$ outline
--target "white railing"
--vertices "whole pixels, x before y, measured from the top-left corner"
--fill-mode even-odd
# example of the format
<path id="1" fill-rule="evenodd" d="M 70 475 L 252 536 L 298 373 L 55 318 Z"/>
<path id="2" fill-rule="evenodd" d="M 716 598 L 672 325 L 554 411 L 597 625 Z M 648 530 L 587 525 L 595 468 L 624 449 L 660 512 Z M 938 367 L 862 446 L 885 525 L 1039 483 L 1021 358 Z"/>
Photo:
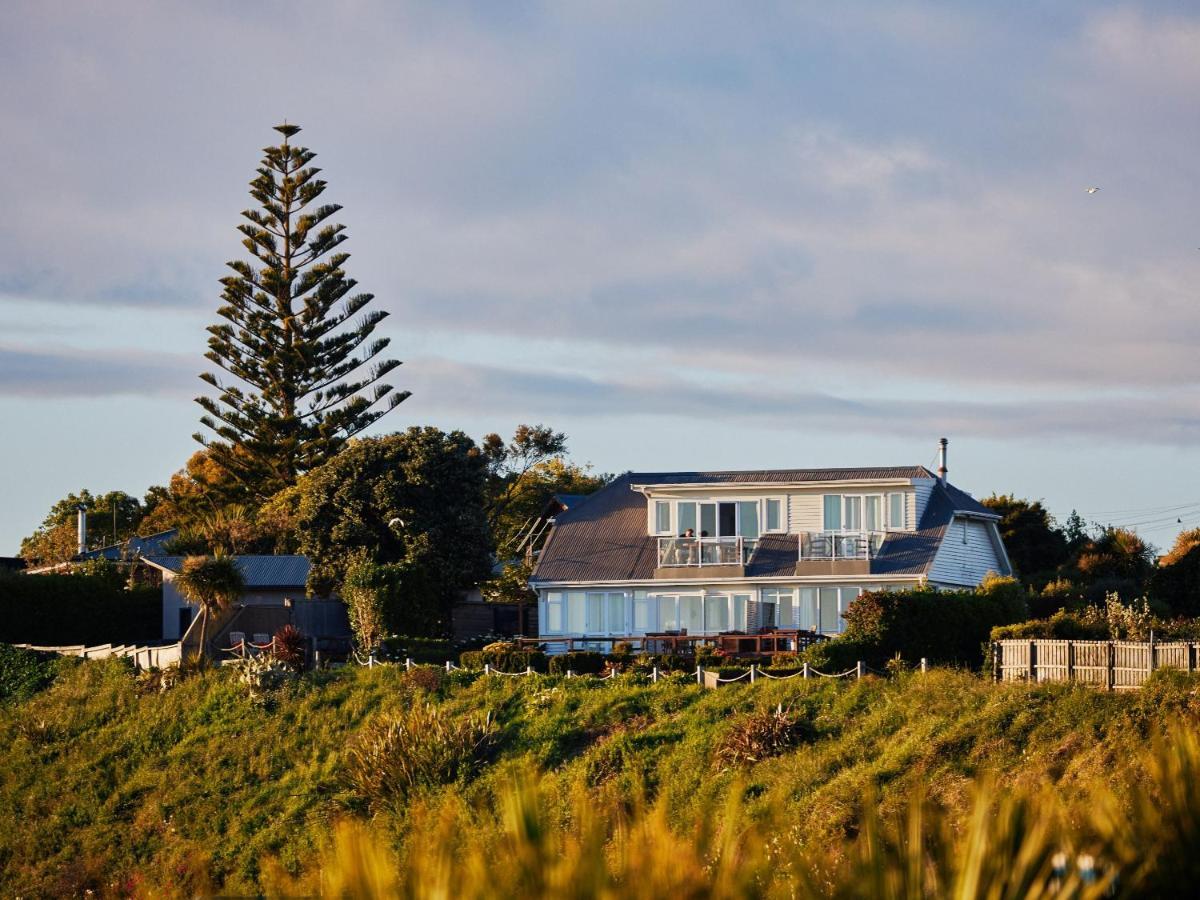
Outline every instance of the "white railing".
<path id="1" fill-rule="evenodd" d="M 658 537 L 658 567 L 697 567 L 727 565 L 745 565 L 749 556 L 753 553 L 755 541 L 737 537 Z"/>
<path id="2" fill-rule="evenodd" d="M 869 560 L 876 556 L 886 536 L 886 532 L 878 531 L 822 531 L 820 532 L 804 532 L 799 535 L 799 559 L 803 561 L 822 560 Z"/>

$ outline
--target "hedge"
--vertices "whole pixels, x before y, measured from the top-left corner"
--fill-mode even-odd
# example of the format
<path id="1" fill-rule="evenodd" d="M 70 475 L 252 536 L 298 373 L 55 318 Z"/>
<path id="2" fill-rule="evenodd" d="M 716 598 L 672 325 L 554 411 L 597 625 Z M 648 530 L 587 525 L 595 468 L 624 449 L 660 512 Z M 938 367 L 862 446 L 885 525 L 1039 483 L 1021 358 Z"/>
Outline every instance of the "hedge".
<path id="1" fill-rule="evenodd" d="M 978 668 L 984 660 L 984 651 L 995 627 L 1023 621 L 1028 613 L 1024 589 L 1014 579 L 990 577 L 976 590 L 938 590 L 930 588 L 865 593 L 851 603 L 844 617 L 848 626 L 843 634 L 834 639 L 811 646 L 805 653 L 805 659 L 817 669 L 841 671 L 851 667 L 859 660 L 878 669 L 897 654 L 910 663 L 922 658 L 937 664 L 955 664 Z"/>
<path id="2" fill-rule="evenodd" d="M 77 659 L 60 657 L 55 654 L 35 652 L 0 643 L 0 702 L 10 699 L 23 700 L 49 684 L 61 669 L 79 663 Z"/>
<path id="3" fill-rule="evenodd" d="M 468 669 L 483 669 L 486 664 L 505 673 L 524 672 L 528 667 L 539 673 L 547 673 L 547 658 L 544 652 L 537 650 L 519 650 L 512 644 L 505 643 L 490 645 L 478 651 L 464 651 L 460 656 L 460 665 Z"/>
<path id="4" fill-rule="evenodd" d="M 57 645 L 147 642 L 162 639 L 161 588 L 146 586 L 126 589 L 123 579 L 114 575 L 68 574 L 35 575 L 0 573 L 0 642 Z"/>
<path id="5" fill-rule="evenodd" d="M 564 675 L 570 670 L 576 674 L 599 674 L 603 671 L 606 661 L 605 655 L 599 652 L 591 651 L 571 651 L 549 658 L 549 674 Z"/>

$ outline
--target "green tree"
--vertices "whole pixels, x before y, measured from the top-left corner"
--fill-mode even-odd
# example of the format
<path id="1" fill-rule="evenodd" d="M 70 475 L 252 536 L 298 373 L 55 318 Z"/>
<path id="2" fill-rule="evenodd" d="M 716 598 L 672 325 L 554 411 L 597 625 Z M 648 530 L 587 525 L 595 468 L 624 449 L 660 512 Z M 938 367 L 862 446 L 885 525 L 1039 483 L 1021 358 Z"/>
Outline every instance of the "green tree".
<path id="1" fill-rule="evenodd" d="M 984 506 L 1001 516 L 1000 532 L 1013 567 L 1026 584 L 1040 586 L 1053 578 L 1058 568 L 1068 561 L 1067 541 L 1040 500 L 1032 502 L 1009 495 L 993 495 L 981 501 Z"/>
<path id="2" fill-rule="evenodd" d="M 210 618 L 241 598 L 245 588 L 244 579 L 236 563 L 232 558 L 224 556 L 191 556 L 184 559 L 180 573 L 174 577 L 176 588 L 185 599 L 200 606 L 201 612 L 200 648 L 202 659 L 207 652 L 207 630 Z"/>
<path id="3" fill-rule="evenodd" d="M 1153 575 L 1151 592 L 1153 597 L 1168 604 L 1173 612 L 1189 616 L 1200 616 L 1200 529 L 1189 529 L 1179 533 L 1170 551 L 1162 556 Z"/>
<path id="4" fill-rule="evenodd" d="M 1125 599 L 1140 597 L 1146 590 L 1155 565 L 1154 549 L 1132 530 L 1108 525 L 1082 547 L 1074 563 L 1075 579 L 1083 586 L 1086 599 L 1093 603 L 1103 602 L 1107 593 L 1115 592 Z"/>
<path id="5" fill-rule="evenodd" d="M 589 468 L 570 463 L 567 459 L 566 435 L 543 425 L 519 425 L 510 441 L 506 442 L 497 434 L 486 435 L 480 445 L 488 466 L 486 507 L 489 527 L 500 558 L 505 558 L 532 519 L 540 515 L 554 493 L 590 494 L 611 480 L 610 476 L 593 474 Z"/>
<path id="6" fill-rule="evenodd" d="M 342 225 L 330 222 L 341 206 L 315 203 L 327 187 L 309 149 L 288 144 L 300 127 L 286 124 L 275 127 L 284 136 L 281 145 L 267 147 L 249 192 L 259 207 L 243 211 L 242 243 L 258 264 L 240 260 L 227 263 L 233 274 L 222 279 L 221 323 L 209 327 L 208 359 L 236 380 L 226 384 L 210 371 L 200 375 L 218 394 L 196 398 L 207 414 L 200 421 L 217 436 L 215 441 L 195 434 L 213 458 L 260 499 L 266 499 L 332 457 L 349 440 L 409 396 L 380 380 L 400 363 L 390 358 L 371 363 L 388 345 L 388 338 L 371 339 L 386 311 L 363 312 L 374 295 L 353 292 L 356 284 L 342 269 L 350 254 L 338 249 L 347 238 Z"/>
<path id="7" fill-rule="evenodd" d="M 414 620 L 396 626 L 433 633 L 447 626 L 450 605 L 465 591 L 489 575 L 491 568 L 490 544 L 484 507 L 487 463 L 476 444 L 464 433 L 413 427 L 401 433 L 352 441 L 340 454 L 298 482 L 294 525 L 300 537 L 299 548 L 311 560 L 310 588 L 320 595 L 344 583 L 350 564 L 360 558 L 379 565 L 401 566 L 405 609 L 414 610 Z"/>
<path id="8" fill-rule="evenodd" d="M 88 532 L 87 547 L 93 549 L 118 543 L 138 533 L 145 511 L 138 498 L 117 490 L 95 496 L 85 488 L 77 493 L 71 493 L 54 504 L 38 529 L 22 541 L 20 551 L 22 556 L 41 565 L 51 565 L 71 560 L 77 554 L 77 512 L 80 505 L 86 508 Z"/>

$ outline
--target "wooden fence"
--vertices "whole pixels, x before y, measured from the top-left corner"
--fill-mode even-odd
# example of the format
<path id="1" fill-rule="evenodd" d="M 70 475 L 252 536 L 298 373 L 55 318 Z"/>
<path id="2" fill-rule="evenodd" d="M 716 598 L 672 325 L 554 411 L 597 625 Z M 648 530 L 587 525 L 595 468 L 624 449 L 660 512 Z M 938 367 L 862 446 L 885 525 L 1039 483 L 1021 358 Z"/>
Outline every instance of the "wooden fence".
<path id="1" fill-rule="evenodd" d="M 1200 660 L 1200 642 L 1156 642 L 1032 639 L 1009 639 L 993 643 L 993 675 L 999 681 L 1050 682 L 1075 681 L 1091 684 L 1110 690 L 1122 690 L 1140 687 L 1154 670 L 1167 668 L 1190 672 L 1197 671 Z"/>
<path id="2" fill-rule="evenodd" d="M 162 668 L 178 664 L 181 659 L 181 644 L 177 643 L 154 645 L 119 645 L 107 644 L 87 646 L 83 645 L 47 646 L 24 644 L 13 645 L 26 649 L 88 659 L 104 659 L 112 657 L 123 657 L 130 658 L 137 669 Z"/>

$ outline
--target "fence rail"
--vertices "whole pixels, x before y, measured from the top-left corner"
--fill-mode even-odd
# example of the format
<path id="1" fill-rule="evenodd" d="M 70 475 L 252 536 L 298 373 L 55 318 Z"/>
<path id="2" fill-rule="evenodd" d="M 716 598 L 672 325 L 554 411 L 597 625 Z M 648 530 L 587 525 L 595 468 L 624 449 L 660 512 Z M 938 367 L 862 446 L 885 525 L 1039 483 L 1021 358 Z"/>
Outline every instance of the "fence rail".
<path id="1" fill-rule="evenodd" d="M 993 643 L 993 675 L 999 681 L 1057 682 L 1072 681 L 1090 684 L 1109 690 L 1126 690 L 1140 687 L 1155 669 L 1173 669 L 1189 672 L 1197 671 L 1200 660 L 1200 642 L 1157 642 L 1152 639 L 1144 642 L 1037 639 L 1008 639 Z"/>

